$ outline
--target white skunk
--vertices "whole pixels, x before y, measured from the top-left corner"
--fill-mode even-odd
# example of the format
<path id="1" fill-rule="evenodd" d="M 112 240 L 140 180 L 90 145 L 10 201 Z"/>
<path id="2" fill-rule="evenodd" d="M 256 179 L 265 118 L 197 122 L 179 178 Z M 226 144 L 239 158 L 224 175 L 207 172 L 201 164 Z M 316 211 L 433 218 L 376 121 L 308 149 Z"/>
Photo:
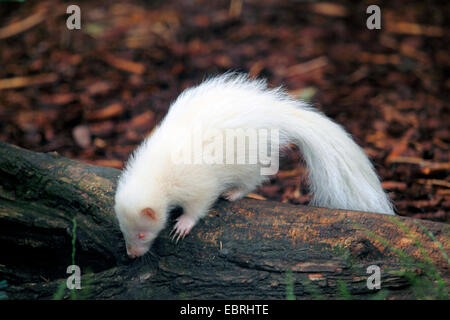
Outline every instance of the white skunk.
<path id="1" fill-rule="evenodd" d="M 175 236 L 184 237 L 222 194 L 231 201 L 241 198 L 261 184 L 268 177 L 261 174 L 263 166 L 262 161 L 243 163 L 219 162 L 227 157 L 230 151 L 224 147 L 224 138 L 234 130 L 247 130 L 247 138 L 251 138 L 251 130 L 258 133 L 259 143 L 265 137 L 270 143 L 272 161 L 277 161 L 277 147 L 293 143 L 299 147 L 307 165 L 313 196 L 312 204 L 324 207 L 394 214 L 391 204 L 383 189 L 371 163 L 363 151 L 342 127 L 303 102 L 291 98 L 281 89 L 268 89 L 265 80 L 251 80 L 244 75 L 228 73 L 208 80 L 196 87 L 185 90 L 172 105 L 165 119 L 139 147 L 130 158 L 118 184 L 115 199 L 115 211 L 125 239 L 129 256 L 136 257 L 145 253 L 160 231 L 165 227 L 170 210 L 176 206 L 182 207 L 183 211 L 174 228 Z M 248 140 L 236 150 L 244 149 L 245 158 L 259 147 Z M 259 129 L 267 129 L 278 134 L 276 138 Z M 203 158 L 197 154 L 206 150 L 210 158 Z M 215 141 L 214 155 L 210 149 Z M 211 156 L 218 161 L 212 163 Z"/>

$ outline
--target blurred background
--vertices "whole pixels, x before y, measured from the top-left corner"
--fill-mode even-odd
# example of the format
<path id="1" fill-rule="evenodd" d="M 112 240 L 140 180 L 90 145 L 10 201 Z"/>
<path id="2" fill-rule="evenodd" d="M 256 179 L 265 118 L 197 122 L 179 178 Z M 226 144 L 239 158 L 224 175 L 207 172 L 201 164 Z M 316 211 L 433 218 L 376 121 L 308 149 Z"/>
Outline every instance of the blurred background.
<path id="1" fill-rule="evenodd" d="M 129 154 L 165 115 L 171 103 L 183 89 L 199 83 L 206 76 L 232 70 L 249 73 L 253 77 L 265 77 L 271 86 L 283 86 L 294 96 L 306 100 L 345 127 L 371 158 L 399 214 L 441 221 L 450 221 L 449 107 L 449 30 L 450 4 L 445 1 L 341 1 L 327 2 L 292 0 L 211 0 L 92 1 L 48 1 L 0 2 L 0 140 L 40 152 L 55 151 L 64 156 L 98 165 L 122 168 Z M 309 203 L 308 183 L 299 152 L 294 148 L 286 154 L 279 173 L 255 192 L 262 198 L 298 204 Z M 81 7 L 81 30 L 68 30 L 66 9 L 71 3 Z M 373 3 L 381 8 L 381 30 L 368 30 L 366 8 Z"/>

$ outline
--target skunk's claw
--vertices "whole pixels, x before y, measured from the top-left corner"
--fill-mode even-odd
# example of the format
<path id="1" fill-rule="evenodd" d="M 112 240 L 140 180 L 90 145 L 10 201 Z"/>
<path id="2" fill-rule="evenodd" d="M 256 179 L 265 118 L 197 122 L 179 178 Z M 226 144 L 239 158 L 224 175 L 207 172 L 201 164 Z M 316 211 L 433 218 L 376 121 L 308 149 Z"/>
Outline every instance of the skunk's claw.
<path id="1" fill-rule="evenodd" d="M 184 238 L 192 229 L 196 222 L 193 218 L 187 216 L 181 215 L 177 220 L 177 222 L 174 227 L 169 236 L 173 234 L 172 239 L 173 242 L 176 238 L 176 244 L 179 240 Z"/>

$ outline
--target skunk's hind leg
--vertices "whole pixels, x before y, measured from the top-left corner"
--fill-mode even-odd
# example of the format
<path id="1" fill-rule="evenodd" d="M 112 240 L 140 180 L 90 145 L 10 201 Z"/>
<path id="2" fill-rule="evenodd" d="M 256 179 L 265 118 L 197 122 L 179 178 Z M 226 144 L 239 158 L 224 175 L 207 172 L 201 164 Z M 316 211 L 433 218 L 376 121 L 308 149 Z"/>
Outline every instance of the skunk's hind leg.
<path id="1" fill-rule="evenodd" d="M 242 175 L 233 183 L 231 187 L 222 192 L 222 197 L 229 201 L 235 201 L 240 199 L 244 197 L 251 192 L 255 190 L 257 186 L 261 185 L 268 177 L 260 175 L 258 167 L 251 167 L 251 170 L 246 173 Z"/>
<path id="2" fill-rule="evenodd" d="M 251 190 L 249 190 L 245 188 L 238 187 L 234 187 L 222 193 L 222 197 L 229 201 L 235 201 L 240 199 L 246 196 Z"/>

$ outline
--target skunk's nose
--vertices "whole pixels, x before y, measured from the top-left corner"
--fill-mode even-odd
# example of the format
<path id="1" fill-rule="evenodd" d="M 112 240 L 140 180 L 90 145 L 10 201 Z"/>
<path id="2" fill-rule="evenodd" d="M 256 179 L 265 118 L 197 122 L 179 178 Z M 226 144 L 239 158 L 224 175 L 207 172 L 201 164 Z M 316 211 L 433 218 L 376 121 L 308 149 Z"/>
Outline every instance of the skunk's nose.
<path id="1" fill-rule="evenodd" d="M 129 258 L 134 259 L 138 256 L 138 255 L 135 249 L 134 249 L 130 247 L 127 248 L 127 253 L 129 257 Z"/>
<path id="2" fill-rule="evenodd" d="M 127 253 L 130 258 L 133 259 L 134 259 L 144 254 L 145 252 L 145 250 L 141 250 L 137 248 L 128 247 L 127 249 Z"/>

